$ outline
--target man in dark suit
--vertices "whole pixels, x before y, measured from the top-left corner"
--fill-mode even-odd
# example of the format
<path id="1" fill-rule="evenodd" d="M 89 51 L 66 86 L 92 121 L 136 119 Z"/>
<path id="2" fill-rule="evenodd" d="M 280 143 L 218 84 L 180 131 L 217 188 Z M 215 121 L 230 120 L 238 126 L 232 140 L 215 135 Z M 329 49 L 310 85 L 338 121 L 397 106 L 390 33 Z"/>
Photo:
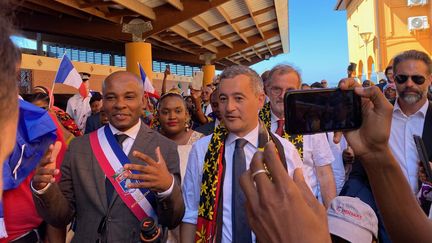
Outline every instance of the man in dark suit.
<path id="1" fill-rule="evenodd" d="M 158 223 L 165 227 L 174 228 L 180 223 L 184 213 L 184 204 L 180 187 L 179 159 L 176 146 L 173 142 L 147 127 L 139 119 L 143 105 L 143 85 L 140 79 L 132 73 L 122 71 L 111 74 L 103 83 L 103 109 L 108 117 L 109 125 L 94 133 L 77 138 L 73 140 L 66 155 L 61 168 L 62 177 L 59 184 L 53 183 L 53 176 L 59 173 L 53 166 L 55 150 L 53 145 L 36 170 L 32 185 L 34 199 L 38 212 L 46 221 L 55 226 L 63 226 L 69 224 L 75 216 L 76 222 L 76 230 L 73 242 L 139 242 L 140 219 L 136 214 L 133 208 L 141 204 L 143 198 L 139 198 L 135 203 L 131 205 L 123 201 L 124 194 L 121 189 L 128 191 L 134 188 L 147 188 L 154 197 L 156 202 L 149 201 L 157 216 Z M 94 135 L 100 136 L 100 132 L 111 130 L 113 136 L 123 136 L 127 139 L 118 142 L 130 162 L 122 166 L 125 171 L 137 172 L 134 174 L 126 174 L 126 189 L 120 188 L 104 171 L 100 157 L 93 149 Z M 101 144 L 101 150 L 110 162 L 115 156 L 109 156 L 107 147 Z"/>

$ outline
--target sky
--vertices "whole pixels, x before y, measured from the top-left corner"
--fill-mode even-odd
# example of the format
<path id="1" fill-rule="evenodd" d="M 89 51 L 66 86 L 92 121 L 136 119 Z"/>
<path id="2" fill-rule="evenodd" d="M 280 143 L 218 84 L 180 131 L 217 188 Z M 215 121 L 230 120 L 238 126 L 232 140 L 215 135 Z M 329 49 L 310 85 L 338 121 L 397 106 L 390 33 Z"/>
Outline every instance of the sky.
<path id="1" fill-rule="evenodd" d="M 336 86 L 339 80 L 346 76 L 346 69 L 348 65 L 348 45 L 346 19 L 346 11 L 334 11 L 336 0 L 317 0 L 313 1 L 295 0 L 288 0 L 289 4 L 288 8 L 289 14 L 289 30 L 290 50 L 288 54 L 282 54 L 251 66 L 255 70 L 260 74 L 278 64 L 289 64 L 300 70 L 304 84 L 305 83 L 311 84 L 326 79 L 331 86 Z"/>

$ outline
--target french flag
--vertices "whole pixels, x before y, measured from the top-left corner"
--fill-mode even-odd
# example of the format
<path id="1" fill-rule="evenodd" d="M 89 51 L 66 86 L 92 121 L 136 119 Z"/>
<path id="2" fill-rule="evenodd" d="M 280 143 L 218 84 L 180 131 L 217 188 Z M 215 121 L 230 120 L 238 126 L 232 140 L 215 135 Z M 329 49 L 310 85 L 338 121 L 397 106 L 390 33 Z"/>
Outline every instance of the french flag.
<path id="1" fill-rule="evenodd" d="M 160 97 L 159 95 L 148 78 L 139 62 L 138 64 L 140 71 L 141 78 L 143 82 L 144 88 L 145 93 L 151 97 L 153 97 L 159 99 Z"/>
<path id="2" fill-rule="evenodd" d="M 62 59 L 54 81 L 56 83 L 61 83 L 66 85 L 71 86 L 79 90 L 80 95 L 84 98 L 88 96 L 88 93 L 79 73 L 78 72 L 74 67 L 67 55 L 64 55 Z"/>

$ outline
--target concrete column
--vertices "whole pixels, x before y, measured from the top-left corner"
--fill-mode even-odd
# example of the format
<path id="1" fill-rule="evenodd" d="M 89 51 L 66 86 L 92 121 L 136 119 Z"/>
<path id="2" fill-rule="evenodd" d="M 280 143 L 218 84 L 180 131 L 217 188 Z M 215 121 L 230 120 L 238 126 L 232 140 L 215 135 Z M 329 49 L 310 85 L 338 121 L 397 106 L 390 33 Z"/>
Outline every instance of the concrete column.
<path id="1" fill-rule="evenodd" d="M 140 63 L 144 70 L 149 80 L 152 80 L 152 57 L 151 44 L 144 42 L 129 42 L 131 43 L 126 43 L 125 47 L 126 61 L 126 70 L 130 72 L 134 73 L 140 77 L 140 71 L 139 73 L 138 63 Z"/>

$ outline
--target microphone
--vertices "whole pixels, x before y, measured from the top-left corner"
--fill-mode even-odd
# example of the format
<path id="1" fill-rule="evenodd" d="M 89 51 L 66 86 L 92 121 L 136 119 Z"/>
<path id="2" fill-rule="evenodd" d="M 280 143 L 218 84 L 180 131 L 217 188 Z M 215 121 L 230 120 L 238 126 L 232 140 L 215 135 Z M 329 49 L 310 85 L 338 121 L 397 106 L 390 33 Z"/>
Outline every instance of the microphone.
<path id="1" fill-rule="evenodd" d="M 157 224 L 152 217 L 147 217 L 142 220 L 141 225 L 141 231 L 140 236 L 141 242 L 148 243 L 161 243 L 162 241 L 162 232 L 161 228 Z"/>

